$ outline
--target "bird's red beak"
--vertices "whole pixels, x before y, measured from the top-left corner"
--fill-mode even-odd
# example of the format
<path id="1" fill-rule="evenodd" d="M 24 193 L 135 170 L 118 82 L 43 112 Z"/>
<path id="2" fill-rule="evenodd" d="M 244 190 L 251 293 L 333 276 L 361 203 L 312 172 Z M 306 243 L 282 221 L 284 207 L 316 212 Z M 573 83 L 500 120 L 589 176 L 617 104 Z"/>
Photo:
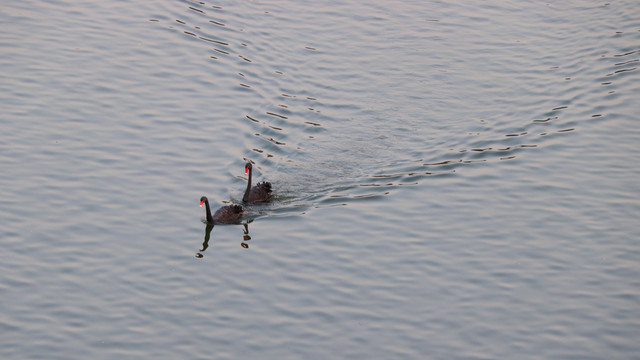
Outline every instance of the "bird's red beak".
<path id="1" fill-rule="evenodd" d="M 248 172 L 248 167 L 245 167 L 245 176 Z"/>
<path id="2" fill-rule="evenodd" d="M 203 203 L 203 201 L 200 202 L 200 207 L 202 207 Z"/>

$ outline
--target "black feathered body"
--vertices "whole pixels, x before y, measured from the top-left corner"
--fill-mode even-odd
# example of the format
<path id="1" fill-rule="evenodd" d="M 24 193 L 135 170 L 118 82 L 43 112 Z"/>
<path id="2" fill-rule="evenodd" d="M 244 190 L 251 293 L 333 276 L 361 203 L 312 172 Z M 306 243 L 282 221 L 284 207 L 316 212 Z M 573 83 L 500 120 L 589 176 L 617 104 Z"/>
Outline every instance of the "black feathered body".
<path id="1" fill-rule="evenodd" d="M 261 182 L 250 188 L 249 193 L 244 195 L 243 201 L 248 202 L 261 202 L 266 201 L 270 198 L 272 193 L 271 186 L 271 182 Z"/>
<path id="2" fill-rule="evenodd" d="M 223 206 L 217 210 L 215 212 L 212 217 L 214 223 L 219 223 L 232 222 L 238 220 L 241 216 L 243 212 L 243 208 L 239 205 L 234 204 L 230 205 Z"/>

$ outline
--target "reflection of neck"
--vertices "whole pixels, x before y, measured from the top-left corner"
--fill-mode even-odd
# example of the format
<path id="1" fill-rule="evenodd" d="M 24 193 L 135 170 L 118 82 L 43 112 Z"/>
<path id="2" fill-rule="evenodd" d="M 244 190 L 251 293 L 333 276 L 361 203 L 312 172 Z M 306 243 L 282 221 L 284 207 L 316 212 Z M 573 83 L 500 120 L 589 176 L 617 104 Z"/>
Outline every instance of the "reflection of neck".
<path id="1" fill-rule="evenodd" d="M 206 216 L 207 222 L 213 222 L 212 216 L 211 215 L 210 208 L 208 200 L 205 201 L 206 212 Z"/>
<path id="2" fill-rule="evenodd" d="M 251 186 L 252 176 L 252 168 L 249 168 L 248 176 L 248 180 L 247 187 L 245 193 L 243 197 L 243 201 L 246 202 L 249 200 L 249 195 Z"/>
<path id="3" fill-rule="evenodd" d="M 210 238 L 211 230 L 213 229 L 214 225 L 212 224 L 208 224 L 206 227 L 204 241 L 202 245 L 202 249 L 199 250 L 203 252 L 208 248 L 209 245 L 208 245 Z"/>

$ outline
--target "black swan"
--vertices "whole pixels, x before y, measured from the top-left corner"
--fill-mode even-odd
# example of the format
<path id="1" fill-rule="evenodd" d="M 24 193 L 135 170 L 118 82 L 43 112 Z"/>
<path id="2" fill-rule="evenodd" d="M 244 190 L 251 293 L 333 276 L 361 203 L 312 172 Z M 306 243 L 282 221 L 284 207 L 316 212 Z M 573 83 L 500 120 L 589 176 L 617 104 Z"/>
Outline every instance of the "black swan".
<path id="1" fill-rule="evenodd" d="M 233 222 L 239 219 L 243 213 L 243 207 L 235 204 L 223 206 L 217 210 L 212 217 L 210 207 L 208 200 L 206 196 L 202 196 L 200 200 L 200 208 L 204 202 L 206 209 L 206 219 L 208 223 L 228 223 Z"/>
<path id="2" fill-rule="evenodd" d="M 266 201 L 270 199 L 272 193 L 271 186 L 271 182 L 265 182 L 257 183 L 255 186 L 251 187 L 252 177 L 252 165 L 249 161 L 245 166 L 245 174 L 249 173 L 248 174 L 248 181 L 246 190 L 243 197 L 243 202 L 247 202 L 251 203 L 258 202 L 262 202 Z"/>

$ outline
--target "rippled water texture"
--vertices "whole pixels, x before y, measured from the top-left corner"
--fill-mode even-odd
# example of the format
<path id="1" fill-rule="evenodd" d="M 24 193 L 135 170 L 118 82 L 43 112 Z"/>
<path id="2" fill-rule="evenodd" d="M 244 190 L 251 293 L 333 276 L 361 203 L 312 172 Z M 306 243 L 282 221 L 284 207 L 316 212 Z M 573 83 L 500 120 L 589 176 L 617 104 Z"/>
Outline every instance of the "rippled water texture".
<path id="1" fill-rule="evenodd" d="M 352 2 L 243 1 L 95 2 L 75 3 L 54 1 L 14 2 L 0 6 L 0 247 L 0 358 L 111 359 L 527 359 L 634 359 L 640 354 L 640 234 L 639 137 L 640 7 L 636 1 L 491 2 Z M 197 201 L 205 194 L 214 207 L 242 201 L 245 162 L 254 163 L 254 181 L 271 181 L 276 192 L 270 203 L 247 205 L 241 224 L 206 226 Z"/>

